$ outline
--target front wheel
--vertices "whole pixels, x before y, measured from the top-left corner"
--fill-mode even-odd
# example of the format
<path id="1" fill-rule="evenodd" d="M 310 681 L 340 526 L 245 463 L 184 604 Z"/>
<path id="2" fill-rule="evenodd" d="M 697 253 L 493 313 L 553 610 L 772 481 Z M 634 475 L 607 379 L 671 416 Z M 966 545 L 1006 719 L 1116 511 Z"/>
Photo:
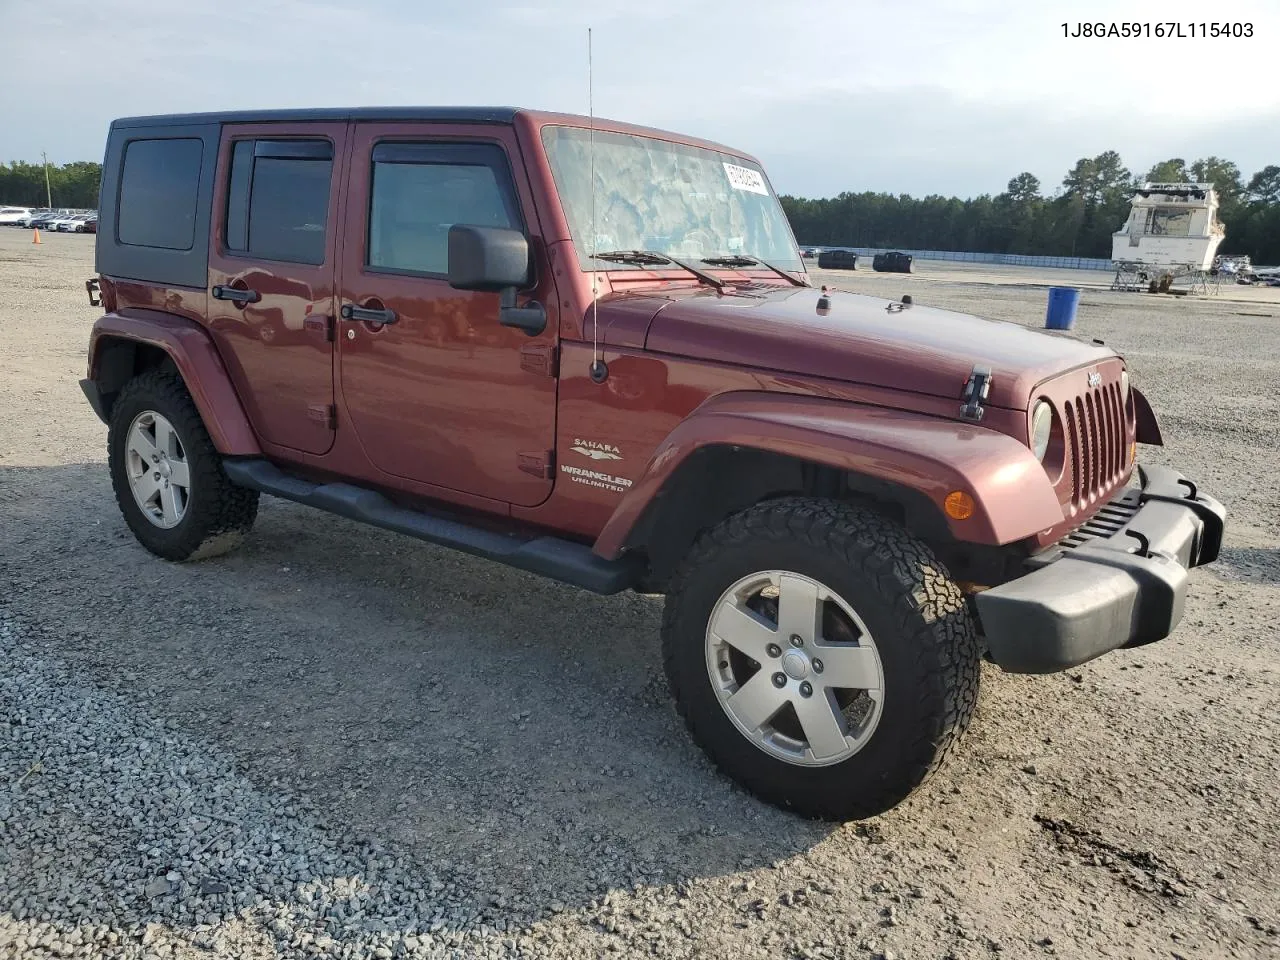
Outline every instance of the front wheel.
<path id="1" fill-rule="evenodd" d="M 976 635 L 962 594 L 928 547 L 893 522 L 875 513 L 824 500 L 795 498 L 761 504 L 729 518 L 700 538 L 673 579 L 663 618 L 664 662 L 677 705 L 693 737 L 723 771 L 765 801 L 820 819 L 869 817 L 894 807 L 926 780 L 966 729 L 977 700 L 980 657 Z"/>

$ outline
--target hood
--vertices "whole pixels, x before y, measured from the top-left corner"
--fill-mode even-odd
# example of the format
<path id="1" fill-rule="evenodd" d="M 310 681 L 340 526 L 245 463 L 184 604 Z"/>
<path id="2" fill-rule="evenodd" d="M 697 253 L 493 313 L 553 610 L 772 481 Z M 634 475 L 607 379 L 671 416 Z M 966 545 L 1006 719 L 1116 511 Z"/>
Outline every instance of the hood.
<path id="1" fill-rule="evenodd" d="M 698 289 L 681 296 L 666 290 L 661 297 L 628 298 L 627 309 L 633 322 L 642 304 L 653 310 L 643 345 L 648 350 L 716 362 L 833 379 L 957 399 L 975 364 L 990 367 L 993 377 L 988 402 L 997 406 L 1025 410 L 1034 387 L 1056 374 L 1115 356 L 1111 350 L 1066 336 L 1043 333 L 1010 322 L 994 321 L 916 304 L 890 313 L 890 300 L 836 291 L 829 292 L 830 308 L 819 311 L 820 290 L 812 288 L 779 287 L 761 284 L 740 292 Z"/>

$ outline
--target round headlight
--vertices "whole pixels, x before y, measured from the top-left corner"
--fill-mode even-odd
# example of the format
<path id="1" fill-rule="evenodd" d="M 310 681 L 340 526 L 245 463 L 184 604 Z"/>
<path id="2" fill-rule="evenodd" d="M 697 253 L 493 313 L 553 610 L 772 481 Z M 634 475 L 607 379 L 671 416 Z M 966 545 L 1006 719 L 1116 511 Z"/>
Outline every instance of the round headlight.
<path id="1" fill-rule="evenodd" d="M 1051 405 L 1047 401 L 1041 400 L 1036 405 L 1033 412 L 1031 436 L 1031 444 L 1033 452 L 1038 460 L 1043 461 L 1048 450 L 1053 422 L 1053 413 Z"/>

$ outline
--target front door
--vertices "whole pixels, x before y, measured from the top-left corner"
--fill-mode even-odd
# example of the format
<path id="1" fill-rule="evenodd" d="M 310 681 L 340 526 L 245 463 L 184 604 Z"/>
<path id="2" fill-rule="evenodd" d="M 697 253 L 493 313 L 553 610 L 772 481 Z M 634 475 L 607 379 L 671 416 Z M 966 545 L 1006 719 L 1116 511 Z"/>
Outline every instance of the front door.
<path id="1" fill-rule="evenodd" d="M 344 123 L 226 125 L 223 132 L 214 209 L 209 278 L 211 330 L 255 430 L 266 443 L 313 454 L 327 453 L 334 440 L 332 319 L 335 315 L 335 263 L 339 220 L 340 166 L 348 126 Z"/>
<path id="2" fill-rule="evenodd" d="M 526 507 L 540 503 L 551 493 L 556 401 L 553 355 L 558 314 L 553 284 L 544 262 L 535 265 L 539 286 L 520 295 L 537 298 L 548 310 L 548 328 L 536 338 L 499 324 L 499 295 L 456 290 L 447 281 L 447 239 L 450 226 L 457 223 L 515 228 L 529 235 L 536 262 L 541 258 L 536 216 L 511 130 L 478 131 L 475 127 L 439 127 L 424 136 L 421 126 L 367 123 L 354 126 L 340 281 L 340 313 L 356 312 L 338 323 L 341 407 L 371 462 L 388 474 Z"/>

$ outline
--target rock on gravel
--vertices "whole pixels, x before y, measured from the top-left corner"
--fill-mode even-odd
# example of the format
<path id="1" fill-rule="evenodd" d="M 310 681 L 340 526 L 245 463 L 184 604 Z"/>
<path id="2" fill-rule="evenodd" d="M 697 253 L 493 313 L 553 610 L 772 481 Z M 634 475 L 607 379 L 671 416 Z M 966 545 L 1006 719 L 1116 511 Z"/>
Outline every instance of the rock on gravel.
<path id="1" fill-rule="evenodd" d="M 12 623 L 0 620 L 0 705 L 0 781 L 11 785 L 0 797 L 0 834 L 5 866 L 0 875 L 0 943 L 16 955 L 88 955 L 100 950 L 135 956 L 199 946 L 220 926 L 220 949 L 240 956 L 309 946 L 326 955 L 328 943 L 346 955 L 430 957 L 486 938 L 476 921 L 476 892 L 462 887 L 450 873 L 357 838 L 328 823 L 315 807 L 283 790 L 263 791 L 244 779 L 213 744 L 199 742 L 139 706 L 76 679 L 70 670 L 33 655 Z"/>

